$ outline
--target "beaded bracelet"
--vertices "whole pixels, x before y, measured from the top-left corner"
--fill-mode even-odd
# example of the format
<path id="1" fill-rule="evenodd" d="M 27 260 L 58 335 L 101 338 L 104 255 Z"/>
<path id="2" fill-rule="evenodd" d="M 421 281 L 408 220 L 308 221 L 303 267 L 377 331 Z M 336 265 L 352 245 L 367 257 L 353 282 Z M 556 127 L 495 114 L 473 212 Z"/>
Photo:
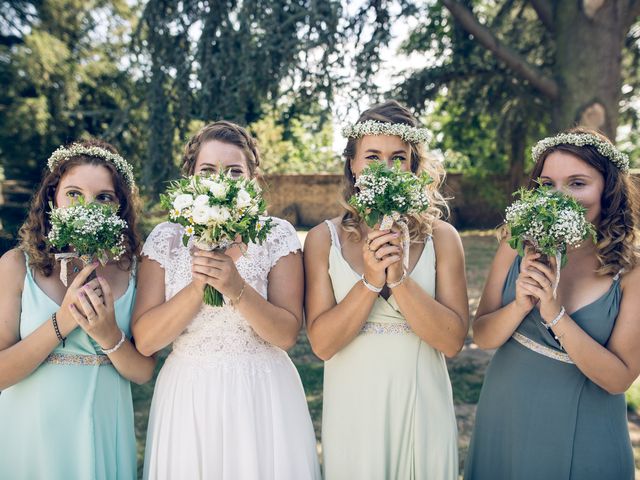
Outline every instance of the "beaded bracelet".
<path id="1" fill-rule="evenodd" d="M 379 293 L 382 291 L 383 287 L 377 287 L 367 282 L 367 281 L 364 274 L 361 275 L 361 280 L 365 286 L 366 288 L 375 293 Z"/>
<path id="2" fill-rule="evenodd" d="M 565 313 L 565 308 L 566 307 L 562 306 L 559 313 L 558 314 L 550 323 L 542 322 L 543 324 L 548 330 L 554 327 L 560 320 L 564 315 Z"/>
<path id="3" fill-rule="evenodd" d="M 117 344 L 112 348 L 108 349 L 102 349 L 103 354 L 111 354 L 115 352 L 121 347 L 125 340 L 125 335 L 124 331 L 120 328 L 121 333 L 121 337 Z"/>
<path id="4" fill-rule="evenodd" d="M 65 346 L 66 337 L 63 337 L 59 329 L 56 316 L 58 314 L 55 312 L 51 315 L 51 319 L 55 332 L 56 336 L 60 342 L 62 342 L 63 349 Z"/>

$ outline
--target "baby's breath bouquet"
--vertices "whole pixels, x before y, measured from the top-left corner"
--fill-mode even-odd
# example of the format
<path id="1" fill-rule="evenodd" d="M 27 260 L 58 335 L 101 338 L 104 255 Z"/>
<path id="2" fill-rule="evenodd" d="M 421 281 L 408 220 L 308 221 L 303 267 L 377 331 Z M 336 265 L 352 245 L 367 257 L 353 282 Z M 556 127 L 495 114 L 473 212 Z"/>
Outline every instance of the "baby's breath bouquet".
<path id="1" fill-rule="evenodd" d="M 596 233 L 592 224 L 586 220 L 585 215 L 586 209 L 572 197 L 544 186 L 532 190 L 520 189 L 515 193 L 520 198 L 507 208 L 505 213 L 506 223 L 510 234 L 509 243 L 523 257 L 525 249 L 528 245 L 543 255 L 556 258 L 556 285 L 554 285 L 554 294 L 559 280 L 559 269 L 566 264 L 566 252 L 568 247 L 578 245 L 586 239 L 590 238 L 596 241 Z"/>
<path id="2" fill-rule="evenodd" d="M 271 228 L 271 219 L 259 218 L 266 213 L 266 203 L 261 195 L 261 190 L 255 179 L 233 178 L 225 173 L 221 173 L 211 176 L 197 176 L 187 177 L 171 182 L 167 192 L 161 196 L 161 205 L 169 210 L 169 220 L 184 227 L 183 243 L 186 247 L 191 237 L 193 245 L 204 250 L 225 249 L 235 243 L 237 238 L 241 238 L 241 246 L 250 242 L 261 243 L 265 240 Z M 222 294 L 207 284 L 204 294 L 204 301 L 207 305 L 220 306 L 224 303 Z"/>
<path id="3" fill-rule="evenodd" d="M 396 221 L 403 231 L 403 241 L 405 270 L 408 266 L 408 258 L 409 234 L 406 222 L 406 215 L 424 212 L 429 208 L 430 204 L 426 189 L 432 181 L 431 177 L 425 172 L 418 176 L 411 172 L 402 170 L 400 161 L 396 161 L 391 168 L 380 162 L 374 162 L 365 167 L 354 184 L 358 190 L 349 200 L 349 204 L 353 206 L 369 227 L 373 227 L 380 222 L 380 230 L 388 230 Z"/>
<path id="4" fill-rule="evenodd" d="M 104 266 L 110 258 L 118 260 L 125 251 L 125 240 L 124 231 L 127 227 L 127 223 L 117 213 L 118 207 L 110 204 L 92 203 L 85 203 L 81 198 L 77 203 L 65 208 L 55 208 L 51 204 L 50 219 L 51 228 L 47 236 L 48 243 L 57 250 L 69 249 L 72 251 L 55 254 L 55 258 L 61 260 L 61 270 L 60 277 L 63 283 L 67 286 L 67 263 L 73 258 L 80 258 L 85 266 L 97 260 Z"/>

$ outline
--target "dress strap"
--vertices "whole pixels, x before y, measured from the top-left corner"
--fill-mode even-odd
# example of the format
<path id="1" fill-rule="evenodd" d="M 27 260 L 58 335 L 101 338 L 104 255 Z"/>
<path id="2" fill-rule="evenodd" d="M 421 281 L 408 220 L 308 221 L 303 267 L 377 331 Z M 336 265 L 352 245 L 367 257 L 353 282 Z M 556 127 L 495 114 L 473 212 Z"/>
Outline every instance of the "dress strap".
<path id="1" fill-rule="evenodd" d="M 324 220 L 327 225 L 329 229 L 331 235 L 332 245 L 333 245 L 340 250 L 341 246 L 338 234 L 335 226 L 333 222 L 329 220 Z"/>
<path id="2" fill-rule="evenodd" d="M 613 278 L 613 280 L 614 282 L 619 280 L 621 275 L 624 273 L 624 268 L 623 268 L 619 270 Z"/>

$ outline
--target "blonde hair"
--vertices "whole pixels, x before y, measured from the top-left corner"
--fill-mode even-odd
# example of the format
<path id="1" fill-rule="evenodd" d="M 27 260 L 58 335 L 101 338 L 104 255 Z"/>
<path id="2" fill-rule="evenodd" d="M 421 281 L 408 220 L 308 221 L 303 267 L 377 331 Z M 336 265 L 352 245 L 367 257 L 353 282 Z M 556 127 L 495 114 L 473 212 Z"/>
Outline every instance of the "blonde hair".
<path id="1" fill-rule="evenodd" d="M 448 214 L 449 210 L 446 200 L 442 195 L 439 190 L 445 179 L 445 172 L 442 164 L 429 155 L 424 145 L 420 143 L 409 143 L 411 153 L 410 170 L 417 174 L 427 172 L 434 181 L 426 188 L 430 206 L 426 212 L 418 214 L 408 215 L 408 221 L 411 241 L 423 241 L 428 236 L 432 234 L 434 222 L 443 217 L 443 210 Z M 341 220 L 341 226 L 355 242 L 360 241 L 362 233 L 360 228 L 362 220 L 355 209 L 347 202 L 356 191 L 355 177 L 351 169 L 351 162 L 355 157 L 360 139 L 349 138 L 343 153 L 344 161 L 343 193 L 339 203 L 345 210 Z M 418 122 L 408 109 L 396 101 L 392 100 L 371 107 L 361 114 L 358 123 L 371 120 L 387 123 L 397 123 L 418 127 Z"/>

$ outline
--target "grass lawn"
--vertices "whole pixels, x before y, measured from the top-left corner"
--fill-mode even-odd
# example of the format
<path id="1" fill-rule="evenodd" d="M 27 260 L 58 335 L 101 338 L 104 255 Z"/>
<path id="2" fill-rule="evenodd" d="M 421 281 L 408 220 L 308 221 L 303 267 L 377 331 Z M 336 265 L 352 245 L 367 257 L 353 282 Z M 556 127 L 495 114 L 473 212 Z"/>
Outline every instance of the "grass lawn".
<path id="1" fill-rule="evenodd" d="M 463 350 L 456 358 L 447 361 L 453 389 L 453 393 L 459 432 L 460 463 L 462 467 L 470 439 L 475 411 L 485 371 L 492 354 L 476 348 L 469 337 Z M 461 232 L 465 252 L 470 311 L 475 313 L 482 291 L 484 281 L 497 246 L 497 240 L 492 232 L 478 231 Z M 297 344 L 289 353 L 299 372 L 306 391 L 307 398 L 318 441 L 320 437 L 322 406 L 323 363 L 313 354 L 303 331 Z M 144 452 L 144 439 L 153 389 L 153 382 L 142 386 L 133 385 L 133 394 L 138 445 L 139 473 Z M 629 406 L 629 423 L 636 460 L 636 472 L 640 474 L 640 418 L 637 413 L 640 403 L 640 382 L 631 387 L 627 395 Z M 161 354 L 161 363 L 168 352 Z M 305 232 L 299 232 L 301 239 L 305 237 Z"/>

